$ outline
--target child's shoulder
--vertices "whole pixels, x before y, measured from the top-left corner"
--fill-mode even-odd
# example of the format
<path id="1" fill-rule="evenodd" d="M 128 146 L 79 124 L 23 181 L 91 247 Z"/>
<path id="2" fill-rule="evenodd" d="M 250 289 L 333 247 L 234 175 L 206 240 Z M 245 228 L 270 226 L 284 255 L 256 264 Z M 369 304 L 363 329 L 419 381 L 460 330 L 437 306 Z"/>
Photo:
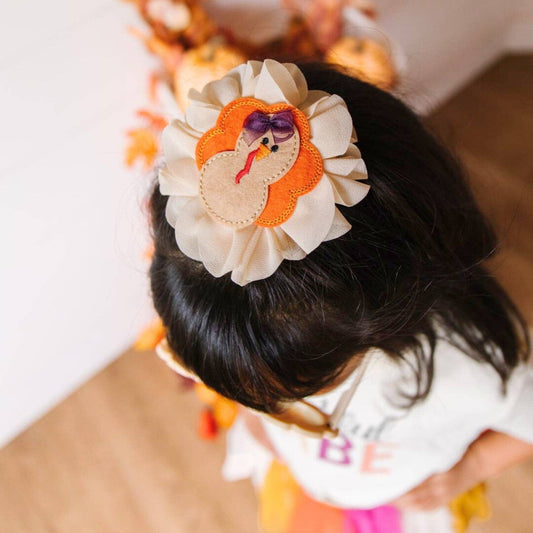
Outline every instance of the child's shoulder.
<path id="1" fill-rule="evenodd" d="M 499 374 L 489 363 L 476 360 L 448 341 L 442 339 L 437 342 L 433 356 L 433 370 L 431 384 L 428 395 L 407 408 L 398 396 L 399 391 L 408 396 L 413 396 L 417 389 L 416 370 L 416 358 L 407 356 L 405 362 L 399 362 L 382 352 L 375 354 L 375 364 L 370 366 L 366 400 L 373 400 L 380 413 L 402 421 L 398 429 L 410 435 L 417 435 L 425 439 L 429 435 L 438 435 L 442 442 L 451 442 L 454 438 L 472 440 L 483 430 L 492 429 L 506 433 L 533 443 L 533 416 L 530 409 L 533 404 L 533 366 L 523 362 L 512 370 L 505 391 Z M 357 410 L 358 406 L 354 404 L 352 408 Z M 379 382 L 380 387 L 374 387 Z"/>
<path id="2" fill-rule="evenodd" d="M 432 410 L 443 408 L 454 412 L 460 410 L 467 411 L 472 414 L 491 411 L 496 415 L 512 408 L 524 394 L 531 394 L 533 401 L 533 366 L 527 363 L 522 363 L 513 369 L 505 387 L 500 376 L 494 367 L 487 362 L 476 360 L 457 345 L 443 338 L 438 338 L 433 355 L 430 387 L 426 398 L 419 403 L 419 408 Z M 420 373 L 422 377 L 422 389 L 424 384 L 425 372 L 421 371 L 415 354 L 408 354 L 403 361 L 394 360 L 383 353 L 377 353 L 374 369 L 375 376 L 381 378 L 382 391 L 400 390 L 405 393 L 414 395 L 421 384 L 417 381 L 416 374 Z M 425 346 L 427 354 L 430 346 Z"/>
<path id="3" fill-rule="evenodd" d="M 486 361 L 481 361 L 469 355 L 467 347 L 463 349 L 459 346 L 445 339 L 438 339 L 434 354 L 434 384 L 436 388 L 442 387 L 455 390 L 462 390 L 467 394 L 476 394 L 480 395 L 484 393 L 502 399 L 507 396 L 502 385 L 502 379 L 495 367 Z M 511 395 L 523 385 L 524 381 L 531 378 L 533 368 L 529 363 L 523 362 L 518 365 L 511 371 L 506 388 Z"/>
<path id="4" fill-rule="evenodd" d="M 466 425 L 472 428 L 496 430 L 533 442 L 533 417 L 530 413 L 530 407 L 533 403 L 533 366 L 525 362 L 513 368 L 504 388 L 502 379 L 494 367 L 487 362 L 477 360 L 469 356 L 465 351 L 442 339 L 437 344 L 434 355 L 434 372 L 433 381 L 428 398 L 428 413 L 441 413 L 451 427 L 457 427 L 460 432 Z"/>
<path id="5" fill-rule="evenodd" d="M 470 356 L 467 349 L 462 349 L 458 346 L 445 339 L 440 338 L 437 342 L 433 356 L 434 374 L 434 387 L 444 387 L 458 390 L 463 389 L 468 392 L 472 393 L 475 389 L 480 393 L 484 391 L 493 391 L 498 388 L 501 382 L 501 378 L 495 368 L 487 362 L 478 360 Z"/>

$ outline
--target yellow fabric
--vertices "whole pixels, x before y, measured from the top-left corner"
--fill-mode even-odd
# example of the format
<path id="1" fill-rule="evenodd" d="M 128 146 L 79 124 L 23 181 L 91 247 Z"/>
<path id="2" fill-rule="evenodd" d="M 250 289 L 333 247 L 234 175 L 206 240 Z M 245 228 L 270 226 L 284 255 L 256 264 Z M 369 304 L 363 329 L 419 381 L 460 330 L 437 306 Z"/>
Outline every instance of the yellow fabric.
<path id="1" fill-rule="evenodd" d="M 217 400 L 213 406 L 213 415 L 219 427 L 225 429 L 229 429 L 232 425 L 238 413 L 238 407 L 236 403 L 221 396 L 219 396 Z"/>
<path id="2" fill-rule="evenodd" d="M 450 510 L 453 516 L 455 533 L 466 533 L 468 527 L 472 519 L 476 518 L 480 520 L 487 520 L 492 514 L 490 504 L 486 495 L 486 485 L 482 483 L 455 498 L 449 505 Z"/>
<path id="3" fill-rule="evenodd" d="M 270 466 L 262 486 L 259 491 L 259 522 L 261 530 L 266 533 L 285 533 L 287 532 L 300 490 L 298 485 L 285 465 L 275 459 Z"/>

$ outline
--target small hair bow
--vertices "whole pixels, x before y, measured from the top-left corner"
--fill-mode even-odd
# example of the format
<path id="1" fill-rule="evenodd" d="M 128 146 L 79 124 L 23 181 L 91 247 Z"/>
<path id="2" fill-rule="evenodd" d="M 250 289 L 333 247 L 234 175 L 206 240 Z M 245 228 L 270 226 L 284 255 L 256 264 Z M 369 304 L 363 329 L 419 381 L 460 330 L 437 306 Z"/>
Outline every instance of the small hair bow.
<path id="1" fill-rule="evenodd" d="M 285 110 L 274 113 L 270 116 L 259 111 L 255 111 L 245 119 L 243 124 L 244 132 L 244 140 L 249 146 L 258 138 L 265 134 L 267 131 L 271 130 L 273 134 L 273 138 L 274 142 L 279 143 L 284 142 L 294 135 L 294 128 L 295 126 L 293 116 L 290 110 Z"/>

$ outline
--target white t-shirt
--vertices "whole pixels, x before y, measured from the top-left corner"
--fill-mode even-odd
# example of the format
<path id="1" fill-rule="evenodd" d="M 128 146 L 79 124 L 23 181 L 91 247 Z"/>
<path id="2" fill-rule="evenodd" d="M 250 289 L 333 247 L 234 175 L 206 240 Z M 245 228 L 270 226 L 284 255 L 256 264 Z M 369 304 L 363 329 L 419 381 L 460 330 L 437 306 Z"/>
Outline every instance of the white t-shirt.
<path id="1" fill-rule="evenodd" d="M 444 341 L 438 341 L 435 352 L 434 376 L 429 396 L 408 409 L 399 405 L 398 387 L 409 392 L 414 384 L 412 370 L 405 364 L 399 364 L 380 351 L 372 350 L 370 363 L 339 424 L 339 436 L 335 439 L 307 437 L 294 430 L 288 430 L 274 423 L 264 422 L 267 434 L 301 486 L 314 499 L 340 507 L 353 508 L 370 508 L 385 504 L 408 491 L 432 474 L 448 470 L 460 459 L 471 442 L 486 429 L 495 429 L 533 444 L 533 367 L 524 363 L 514 370 L 509 382 L 507 396 L 502 394 L 500 377 L 490 365 L 477 362 Z M 243 444 L 242 427 L 237 425 L 228 438 L 228 458 L 238 456 L 239 445 L 247 447 L 246 454 L 241 454 L 236 472 L 230 459 L 226 460 L 225 475 L 229 480 L 244 476 L 247 456 L 249 476 L 259 475 L 257 469 L 264 470 L 269 460 L 263 451 L 252 452 L 251 443 Z M 349 378 L 333 391 L 306 399 L 328 414 L 332 412 L 341 394 L 350 387 L 357 374 L 357 368 Z"/>

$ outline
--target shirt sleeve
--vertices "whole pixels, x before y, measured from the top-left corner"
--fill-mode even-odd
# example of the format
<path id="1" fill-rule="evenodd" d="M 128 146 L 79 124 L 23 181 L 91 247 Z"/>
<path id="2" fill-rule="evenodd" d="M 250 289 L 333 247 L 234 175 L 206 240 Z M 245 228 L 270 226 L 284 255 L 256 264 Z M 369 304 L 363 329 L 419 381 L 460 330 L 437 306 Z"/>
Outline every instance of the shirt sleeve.
<path id="1" fill-rule="evenodd" d="M 529 364 L 523 363 L 514 369 L 508 382 L 508 390 L 499 416 L 490 429 L 504 433 L 516 438 L 527 442 L 533 444 L 533 367 Z"/>

